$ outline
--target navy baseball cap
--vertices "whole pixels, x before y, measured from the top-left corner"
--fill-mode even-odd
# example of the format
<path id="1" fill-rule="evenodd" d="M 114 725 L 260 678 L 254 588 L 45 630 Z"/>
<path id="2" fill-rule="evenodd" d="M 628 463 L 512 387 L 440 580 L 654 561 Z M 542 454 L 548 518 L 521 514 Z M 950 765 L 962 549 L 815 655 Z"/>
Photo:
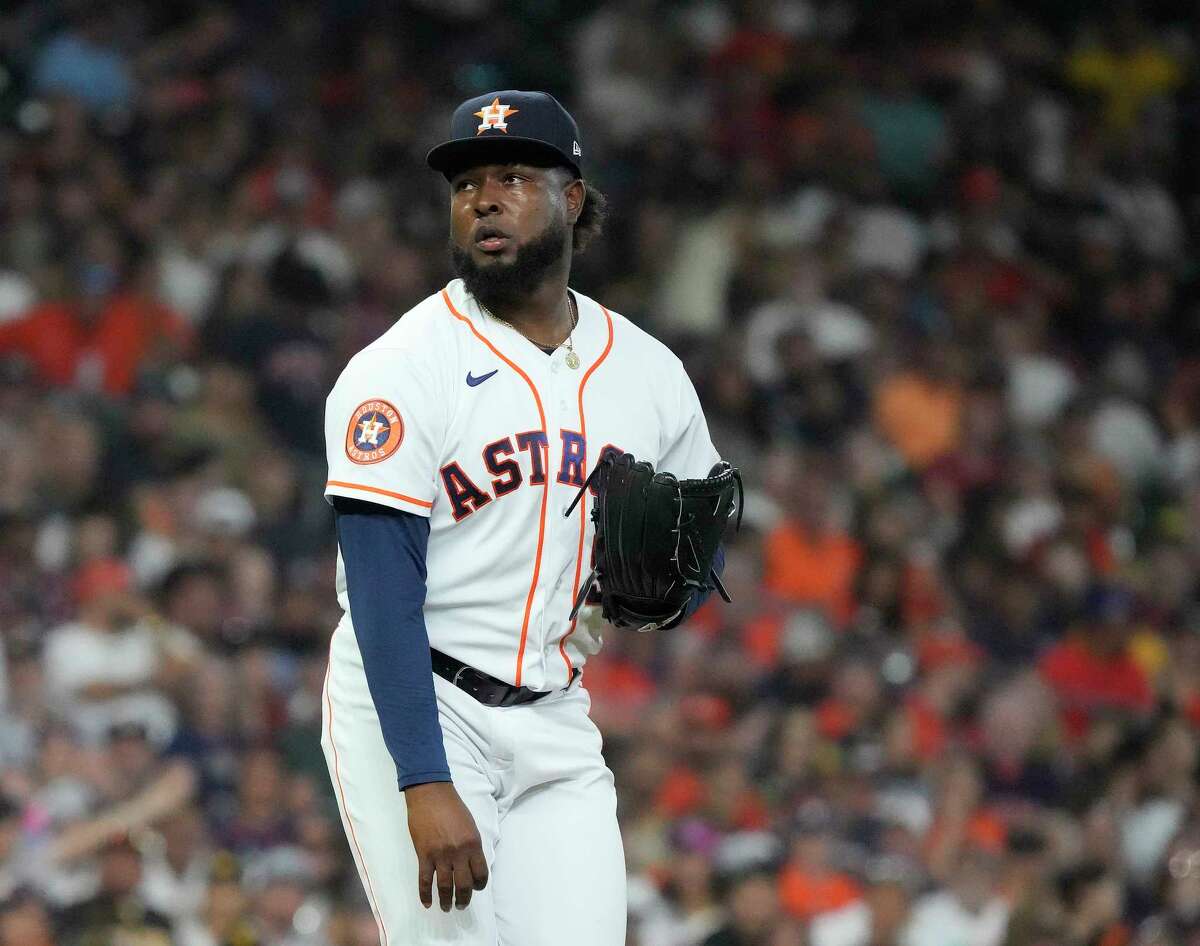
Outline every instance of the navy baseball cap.
<path id="1" fill-rule="evenodd" d="M 432 149 L 427 156 L 428 165 L 449 178 L 464 168 L 479 164 L 524 159 L 541 164 L 548 162 L 567 166 L 580 176 L 583 153 L 579 131 L 574 119 L 558 101 L 548 93 L 507 90 L 490 92 L 470 99 L 458 106 L 451 119 L 450 139 Z"/>

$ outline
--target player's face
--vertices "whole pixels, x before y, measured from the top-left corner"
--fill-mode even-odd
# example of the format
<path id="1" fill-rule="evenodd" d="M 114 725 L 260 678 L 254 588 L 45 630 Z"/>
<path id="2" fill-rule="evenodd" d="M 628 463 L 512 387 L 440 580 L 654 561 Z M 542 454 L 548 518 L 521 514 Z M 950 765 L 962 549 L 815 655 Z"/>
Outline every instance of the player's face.
<path id="1" fill-rule="evenodd" d="M 517 163 L 478 166 L 462 171 L 451 179 L 451 240 L 478 267 L 513 264 L 522 248 L 550 230 L 565 229 L 575 222 L 582 207 L 583 187 L 579 180 L 572 181 L 557 168 L 545 168 Z"/>

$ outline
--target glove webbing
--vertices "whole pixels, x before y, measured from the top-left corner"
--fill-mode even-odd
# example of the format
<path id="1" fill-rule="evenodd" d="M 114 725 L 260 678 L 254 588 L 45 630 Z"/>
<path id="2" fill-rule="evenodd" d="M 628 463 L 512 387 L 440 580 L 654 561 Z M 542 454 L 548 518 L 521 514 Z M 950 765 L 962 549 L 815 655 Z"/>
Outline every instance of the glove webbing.
<path id="1" fill-rule="evenodd" d="M 701 491 L 720 476 L 711 476 L 706 478 L 683 481 L 675 480 L 676 500 L 678 514 L 674 532 L 677 536 L 682 531 L 683 495 L 684 486 Z M 593 482 L 604 463 L 613 464 L 614 454 L 605 454 L 591 471 L 574 499 L 564 513 L 564 517 L 569 517 Z M 594 567 L 581 585 L 570 614 L 570 619 L 574 620 L 595 584 L 598 576 L 598 567 Z M 732 599 L 715 569 L 710 568 L 708 577 L 712 584 L 684 578 L 684 581 L 700 590 L 715 588 L 725 602 L 731 603 Z M 738 488 L 736 531 L 739 531 L 744 509 L 744 486 L 739 470 L 731 467 L 730 472 Z M 684 573 L 679 560 L 681 545 L 677 539 L 673 560 L 679 575 Z M 686 608 L 686 603 L 661 624 L 669 624 L 678 618 Z M 697 561 L 699 557 L 688 533 L 688 542 L 693 559 Z M 650 630 L 659 625 L 652 622 L 641 629 Z"/>

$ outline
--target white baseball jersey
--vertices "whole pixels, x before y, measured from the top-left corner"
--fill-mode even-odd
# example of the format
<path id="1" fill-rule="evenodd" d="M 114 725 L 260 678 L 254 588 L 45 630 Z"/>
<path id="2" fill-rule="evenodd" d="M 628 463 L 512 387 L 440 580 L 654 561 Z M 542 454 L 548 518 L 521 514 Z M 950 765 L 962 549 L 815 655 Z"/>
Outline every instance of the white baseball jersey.
<path id="1" fill-rule="evenodd" d="M 549 356 L 513 328 L 485 314 L 458 279 L 405 314 L 390 330 L 351 359 L 326 401 L 326 438 L 329 472 L 325 493 L 379 503 L 430 518 L 425 619 L 431 646 L 501 680 L 543 691 L 563 687 L 600 643 L 568 618 L 581 583 L 589 573 L 592 536 L 590 495 L 568 517 L 564 514 L 604 450 L 619 449 L 682 478 L 706 476 L 718 460 L 693 386 L 676 355 L 622 316 L 577 293 L 579 319 L 571 339 L 581 365 L 570 369 L 565 345 Z M 343 565 L 338 557 L 337 594 L 343 609 L 349 609 Z"/>

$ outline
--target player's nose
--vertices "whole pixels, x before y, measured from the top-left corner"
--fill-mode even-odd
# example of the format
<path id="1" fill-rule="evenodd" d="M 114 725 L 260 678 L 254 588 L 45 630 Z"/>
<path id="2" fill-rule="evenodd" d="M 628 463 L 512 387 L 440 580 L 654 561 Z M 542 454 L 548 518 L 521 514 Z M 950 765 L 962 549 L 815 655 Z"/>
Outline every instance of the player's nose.
<path id="1" fill-rule="evenodd" d="M 502 190 L 499 183 L 488 176 L 480 184 L 473 193 L 472 207 L 475 212 L 482 216 L 497 213 L 503 208 L 501 200 Z"/>

